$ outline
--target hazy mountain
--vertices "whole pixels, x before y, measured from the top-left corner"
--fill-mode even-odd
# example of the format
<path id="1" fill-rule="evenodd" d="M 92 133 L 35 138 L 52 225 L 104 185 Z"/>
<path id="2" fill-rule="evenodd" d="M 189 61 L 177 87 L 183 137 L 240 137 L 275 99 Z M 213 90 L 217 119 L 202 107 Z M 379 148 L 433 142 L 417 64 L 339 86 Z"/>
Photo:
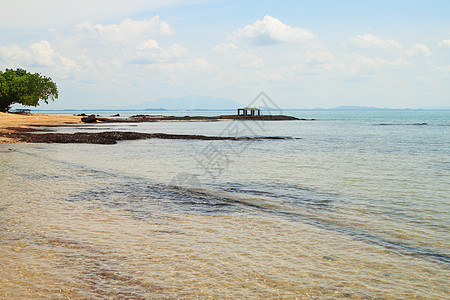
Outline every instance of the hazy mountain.
<path id="1" fill-rule="evenodd" d="M 214 97 L 191 95 L 192 96 L 187 96 L 176 98 L 171 97 L 167 98 L 162 98 L 155 100 L 134 105 L 125 107 L 125 108 L 130 109 L 136 110 L 155 109 L 166 109 L 171 110 L 184 109 L 188 110 L 199 109 L 206 109 L 210 110 L 219 109 L 236 109 L 243 106 L 243 105 L 235 101 L 220 97 Z"/>
<path id="2" fill-rule="evenodd" d="M 360 106 L 338 106 L 340 107 L 336 107 L 335 110 L 375 110 L 386 109 L 384 108 L 370 107 Z"/>

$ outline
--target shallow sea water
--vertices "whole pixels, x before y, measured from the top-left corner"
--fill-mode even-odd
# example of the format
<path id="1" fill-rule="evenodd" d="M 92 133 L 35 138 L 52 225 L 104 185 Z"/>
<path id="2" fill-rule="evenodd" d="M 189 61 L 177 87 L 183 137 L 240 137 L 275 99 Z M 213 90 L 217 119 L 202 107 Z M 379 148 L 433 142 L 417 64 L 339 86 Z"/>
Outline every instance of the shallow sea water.
<path id="1" fill-rule="evenodd" d="M 316 118 L 316 121 L 274 122 L 149 123 L 130 126 L 126 124 L 102 125 L 104 130 L 118 130 L 215 135 L 252 135 L 293 137 L 285 140 L 228 141 L 151 140 L 123 142 L 116 145 L 55 145 L 33 144 L 0 145 L 1 187 L 0 200 L 0 298 L 12 299 L 35 298 L 248 298 L 255 299 L 272 298 L 447 299 L 449 290 L 449 251 L 450 113 L 443 111 L 336 111 L 332 112 L 295 112 L 299 117 Z M 67 127 L 60 131 L 70 132 L 78 129 Z"/>

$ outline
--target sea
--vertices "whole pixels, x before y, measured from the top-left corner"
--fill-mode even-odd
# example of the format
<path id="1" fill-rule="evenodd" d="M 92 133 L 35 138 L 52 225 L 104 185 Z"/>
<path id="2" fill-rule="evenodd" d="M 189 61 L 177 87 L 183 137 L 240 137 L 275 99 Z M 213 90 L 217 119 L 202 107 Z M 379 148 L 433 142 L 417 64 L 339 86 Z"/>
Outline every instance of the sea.
<path id="1" fill-rule="evenodd" d="M 157 139 L 118 142 L 114 145 L 79 144 L 0 144 L 0 299 L 450 299 L 450 110 L 307 110 L 283 112 L 306 120 L 299 121 L 246 121 L 115 123 L 49 128 L 58 132 L 135 131 L 139 132 L 244 137 L 283 137 L 283 139 L 229 140 L 179 140 Z M 116 113 L 126 117 L 134 114 L 173 115 L 203 115 L 234 114 L 234 112 L 193 111 L 126 112 L 86 111 L 108 117 Z M 45 111 L 41 113 L 77 113 Z"/>

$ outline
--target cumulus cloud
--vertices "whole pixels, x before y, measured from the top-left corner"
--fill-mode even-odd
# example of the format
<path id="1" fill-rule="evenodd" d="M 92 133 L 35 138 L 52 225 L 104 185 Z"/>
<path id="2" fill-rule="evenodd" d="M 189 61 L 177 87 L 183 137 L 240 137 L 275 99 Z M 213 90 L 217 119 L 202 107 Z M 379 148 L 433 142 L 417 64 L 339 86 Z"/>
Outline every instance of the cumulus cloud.
<path id="1" fill-rule="evenodd" d="M 77 26 L 75 34 L 67 37 L 61 34 L 55 35 L 56 40 L 54 48 L 48 40 L 32 44 L 28 47 L 22 48 L 16 45 L 0 46 L 0 66 L 7 67 L 23 67 L 29 69 L 46 69 L 45 72 L 60 78 L 70 78 L 77 77 L 90 82 L 116 80 L 115 74 L 124 74 L 126 64 L 163 64 L 172 63 L 181 59 L 187 55 L 187 49 L 176 43 L 166 47 L 160 46 L 156 40 L 147 38 L 150 36 L 171 34 L 172 30 L 168 24 L 160 21 L 158 15 L 148 20 L 136 21 L 127 18 L 118 24 L 106 25 L 93 25 L 89 22 L 85 22 Z"/>
<path id="2" fill-rule="evenodd" d="M 29 65 L 32 61 L 33 59 L 31 53 L 28 51 L 24 50 L 17 45 L 11 45 L 7 46 L 0 46 L 0 61 L 13 65 L 18 65 L 22 66 L 25 65 Z"/>
<path id="3" fill-rule="evenodd" d="M 138 68 L 138 65 L 159 64 L 167 64 L 184 59 L 188 55 L 188 50 L 177 43 L 161 46 L 157 40 L 159 37 L 173 34 L 173 30 L 169 24 L 163 21 L 157 16 L 142 20 L 125 19 L 115 24 L 93 24 L 89 21 L 85 21 L 75 26 L 75 32 L 71 35 L 66 36 L 64 33 L 54 32 L 55 42 L 61 52 L 67 54 L 83 66 L 82 72 L 84 77 L 89 77 L 93 80 L 98 79 L 104 81 L 108 78 L 112 78 L 113 73 L 124 73 L 126 68 Z"/>
<path id="4" fill-rule="evenodd" d="M 380 72 L 388 72 L 392 70 L 402 70 L 404 71 L 411 68 L 410 67 L 414 64 L 406 59 L 402 58 L 398 58 L 394 60 L 390 60 L 377 57 L 367 57 L 363 55 L 357 53 L 347 54 L 343 56 L 342 60 L 337 63 L 338 69 L 344 74 L 351 77 L 356 76 L 360 76 L 362 78 L 376 74 Z"/>
<path id="5" fill-rule="evenodd" d="M 214 51 L 227 61 L 234 63 L 241 67 L 259 68 L 263 66 L 263 60 L 248 52 L 243 50 L 240 50 L 235 44 L 231 43 L 223 43 L 214 47 L 213 50 Z"/>
<path id="6" fill-rule="evenodd" d="M 169 48 L 165 49 L 161 48 L 158 42 L 154 40 L 146 40 L 139 45 L 136 50 L 132 55 L 128 62 L 132 64 L 143 64 L 164 63 L 171 62 L 179 58 L 186 56 L 188 50 L 178 44 L 172 44 Z"/>
<path id="7" fill-rule="evenodd" d="M 147 37 L 150 35 L 169 35 L 173 33 L 173 31 L 168 23 L 161 21 L 159 16 L 157 15 L 149 19 L 137 21 L 128 18 L 123 20 L 121 23 L 108 25 L 96 24 L 95 25 L 88 21 L 84 21 L 76 26 L 77 32 L 80 39 L 87 39 L 102 43 L 126 43 L 138 38 Z"/>
<path id="8" fill-rule="evenodd" d="M 402 48 L 401 44 L 397 41 L 390 39 L 386 40 L 376 36 L 369 34 L 362 35 L 358 35 L 350 38 L 349 46 L 353 48 L 364 49 L 372 49 L 393 50 L 398 50 Z"/>
<path id="9" fill-rule="evenodd" d="M 315 34 L 308 30 L 297 27 L 292 27 L 283 23 L 278 19 L 267 15 L 261 20 L 257 20 L 254 24 L 245 26 L 232 33 L 230 37 L 233 40 L 246 40 L 258 45 L 264 45 L 288 42 L 297 43 L 311 40 L 315 38 Z"/>
<path id="10" fill-rule="evenodd" d="M 0 61 L 1 61 L 10 66 L 17 66 L 28 67 L 26 66 L 45 68 L 49 68 L 62 77 L 68 77 L 70 74 L 78 69 L 77 64 L 72 60 L 63 56 L 53 49 L 53 48 L 49 42 L 44 40 L 30 45 L 27 49 L 23 49 L 16 45 L 0 47 Z"/>
<path id="11" fill-rule="evenodd" d="M 432 52 L 431 51 L 426 45 L 421 44 L 417 44 L 412 48 L 410 49 L 405 52 L 407 56 L 412 57 L 428 57 L 432 56 Z"/>
<path id="12" fill-rule="evenodd" d="M 450 48 L 450 39 L 446 40 L 442 40 L 439 44 L 439 47 L 442 48 Z"/>

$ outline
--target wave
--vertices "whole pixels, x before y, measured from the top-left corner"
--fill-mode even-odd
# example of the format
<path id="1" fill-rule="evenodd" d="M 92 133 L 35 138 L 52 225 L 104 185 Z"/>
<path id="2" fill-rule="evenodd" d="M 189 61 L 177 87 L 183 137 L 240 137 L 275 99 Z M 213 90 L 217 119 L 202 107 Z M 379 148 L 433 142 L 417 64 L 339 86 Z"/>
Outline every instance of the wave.
<path id="1" fill-rule="evenodd" d="M 192 188 L 154 183 L 142 178 L 133 177 L 113 172 L 105 171 L 46 157 L 21 150 L 16 151 L 22 154 L 28 155 L 69 166 L 74 170 L 83 170 L 85 178 L 79 178 L 80 174 L 76 172 L 71 172 L 74 180 L 86 180 L 92 183 L 92 174 L 96 177 L 100 183 L 82 191 L 72 193 L 60 200 L 74 202 L 83 202 L 88 206 L 123 210 L 135 218 L 144 220 L 165 215 L 169 213 L 219 215 L 241 215 L 260 216 L 266 214 L 276 217 L 287 218 L 291 221 L 304 223 L 325 230 L 346 235 L 356 240 L 376 245 L 397 253 L 438 263 L 450 264 L 450 256 L 437 249 L 421 245 L 413 245 L 413 242 L 406 240 L 397 240 L 390 236 L 383 236 L 379 233 L 370 230 L 338 223 L 335 218 L 345 218 L 341 211 L 336 209 L 336 203 L 348 201 L 345 197 L 336 194 L 307 187 L 259 182 L 247 184 L 239 183 L 220 183 L 212 184 L 206 188 Z M 46 180 L 60 180 L 58 176 L 46 176 Z M 39 177 L 30 179 L 43 179 Z"/>
<path id="2" fill-rule="evenodd" d="M 218 192 L 218 190 L 198 189 L 157 184 L 149 184 L 142 180 L 137 179 L 132 182 L 116 182 L 110 186 L 97 186 L 90 190 L 68 196 L 63 200 L 72 202 L 81 201 L 86 201 L 92 205 L 124 210 L 136 219 L 146 219 L 159 217 L 159 214 L 176 213 L 186 214 L 227 215 L 253 215 L 269 214 L 285 218 L 295 222 L 301 222 L 325 230 L 349 236 L 353 239 L 382 247 L 400 254 L 423 259 L 438 263 L 450 263 L 450 256 L 436 249 L 430 249 L 410 244 L 406 241 L 398 241 L 380 236 L 375 233 L 339 224 L 327 219 L 321 215 L 321 210 L 332 210 L 332 201 L 341 201 L 338 195 L 325 193 L 311 189 L 291 186 L 282 187 L 289 191 L 279 195 L 276 191 L 270 192 L 270 186 L 265 190 L 234 183 L 229 185 L 223 184 L 218 187 L 227 193 Z M 290 209 L 294 203 L 310 208 L 316 209 L 316 214 L 306 213 L 299 209 Z M 273 201 L 264 201 L 269 198 L 281 200 L 279 204 Z M 283 204 L 292 199 L 288 206 Z M 242 194 L 247 195 L 241 198 Z"/>
<path id="3" fill-rule="evenodd" d="M 373 124 L 376 126 L 425 126 L 429 124 L 426 122 L 420 122 L 418 123 L 383 123 Z"/>

